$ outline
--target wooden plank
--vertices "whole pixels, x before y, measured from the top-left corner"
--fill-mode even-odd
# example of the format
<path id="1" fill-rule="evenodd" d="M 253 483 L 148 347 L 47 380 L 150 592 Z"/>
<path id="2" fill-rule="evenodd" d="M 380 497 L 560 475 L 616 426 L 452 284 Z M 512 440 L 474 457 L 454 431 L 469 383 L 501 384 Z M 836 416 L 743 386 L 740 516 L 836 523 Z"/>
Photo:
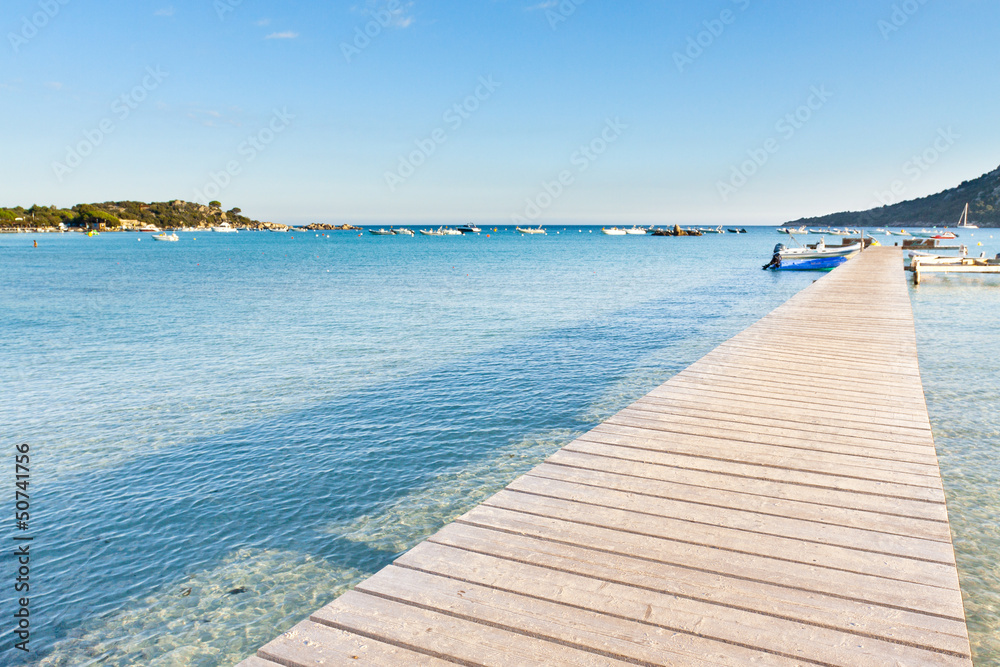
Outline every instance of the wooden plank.
<path id="1" fill-rule="evenodd" d="M 625 599 L 609 600 L 619 590 L 609 590 L 602 595 L 605 604 L 591 604 L 595 609 L 584 606 L 588 602 L 572 590 L 572 583 L 588 581 L 583 578 L 551 570 L 531 571 L 531 566 L 480 556 L 467 552 L 454 552 L 463 558 L 462 574 L 467 578 L 458 580 L 411 568 L 389 567 L 363 583 L 364 591 L 422 607 L 438 609 L 459 617 L 471 618 L 555 643 L 576 647 L 624 663 L 658 665 L 683 660 L 686 665 L 739 665 L 767 658 L 778 666 L 798 664 L 791 656 L 774 655 L 678 628 L 662 626 L 651 618 L 655 610 L 642 617 L 656 601 L 643 605 L 638 617 L 630 618 Z M 432 568 L 448 567 L 433 557 L 436 550 L 432 547 L 423 552 L 408 555 L 400 561 Z M 492 566 L 491 571 L 483 574 L 481 569 Z M 549 664 L 540 660 L 533 664 Z"/>
<path id="2" fill-rule="evenodd" d="M 318 664 L 329 664 L 376 665 L 380 667 L 405 667 L 416 664 L 438 666 L 454 664 L 426 654 L 419 653 L 374 639 L 307 620 L 298 624 L 258 652 L 258 658 L 267 658 L 263 665 L 249 665 L 245 667 L 273 667 L 277 664 L 287 667 L 313 667 Z"/>
<path id="3" fill-rule="evenodd" d="M 564 466 L 547 463 L 537 467 L 526 476 L 569 482 L 673 501 L 703 505 L 708 508 L 731 509 L 754 512 L 841 527 L 848 527 L 950 543 L 950 530 L 947 522 L 935 521 L 889 514 L 873 509 L 850 508 L 824 502 L 829 496 L 809 489 L 798 498 L 782 498 L 767 494 L 748 493 L 743 479 L 717 478 L 712 486 L 680 484 L 672 480 L 666 481 L 637 476 L 634 469 L 625 473 Z"/>
<path id="4" fill-rule="evenodd" d="M 255 656 L 251 656 L 238 663 L 237 667 L 276 667 L 281 664 L 265 660 Z"/>
<path id="5" fill-rule="evenodd" d="M 647 589 L 757 612 L 775 617 L 794 618 L 819 626 L 838 628 L 849 633 L 880 637 L 916 645 L 923 644 L 961 653 L 962 646 L 956 642 L 963 636 L 963 623 L 959 621 L 830 594 L 744 578 L 727 573 L 641 558 L 597 548 L 593 545 L 578 545 L 497 531 L 468 524 L 455 523 L 448 526 L 422 545 L 401 558 L 397 563 L 454 576 L 464 576 L 462 568 L 453 567 L 466 558 L 461 554 L 445 550 L 444 569 L 436 569 L 426 564 L 427 549 L 435 545 L 581 575 L 601 581 L 614 582 L 641 589 Z"/>
<path id="6" fill-rule="evenodd" d="M 689 478 L 685 475 L 723 475 L 740 479 L 752 489 L 755 482 L 766 484 L 780 484 L 785 490 L 797 486 L 845 493 L 855 505 L 867 506 L 873 501 L 886 512 L 946 521 L 948 516 L 943 497 L 931 496 L 919 489 L 915 491 L 913 487 L 810 471 L 791 469 L 775 465 L 755 464 L 679 454 L 600 442 L 596 439 L 585 440 L 581 438 L 566 445 L 555 456 L 585 456 L 600 460 L 602 467 L 612 470 L 617 460 L 632 466 L 638 464 L 656 468 L 665 477 L 675 476 L 680 482 L 689 479 L 699 481 L 699 477 Z"/>
<path id="7" fill-rule="evenodd" d="M 911 309 L 898 249 L 869 250 L 808 287 L 767 316 L 645 396 L 569 444 L 541 464 L 258 652 L 244 667 L 302 666 L 319 664 L 609 665 L 811 665 L 874 667 L 908 665 L 971 666 L 970 651 L 941 478 L 920 379 Z"/>
<path id="8" fill-rule="evenodd" d="M 477 665 L 566 664 L 593 666 L 628 663 L 614 657 L 512 631 L 508 628 L 482 622 L 375 595 L 354 590 L 346 593 L 332 603 L 313 614 L 311 620 L 324 625 L 404 647 L 415 652 L 442 659 Z"/>
<path id="9" fill-rule="evenodd" d="M 750 533 L 750 540 L 758 542 L 793 540 L 799 542 L 797 548 L 801 550 L 806 544 L 838 547 L 900 558 L 913 558 L 949 565 L 954 565 L 954 552 L 950 542 L 878 532 L 812 520 L 784 516 L 770 510 L 769 504 L 762 500 L 760 507 L 754 510 L 715 506 L 576 483 L 528 474 L 516 480 L 503 492 L 488 501 L 496 504 L 512 502 L 504 493 L 514 492 L 531 496 L 531 501 L 538 497 L 584 504 L 589 507 L 627 512 L 633 521 L 639 516 L 653 517 L 662 522 L 684 522 L 698 525 L 701 535 L 716 530 L 734 540 L 742 540 L 746 535 L 732 535 L 731 532 Z M 709 525 L 709 531 L 701 528 Z"/>
<path id="10" fill-rule="evenodd" d="M 414 571 L 394 570 L 384 571 L 364 584 L 388 595 L 399 596 L 416 603 L 497 622 L 514 622 L 525 632 L 553 631 L 563 625 L 570 626 L 557 637 L 562 641 L 581 641 L 591 628 L 597 629 L 598 640 L 588 638 L 587 645 L 594 647 L 611 635 L 628 641 L 611 649 L 621 658 L 650 660 L 656 656 L 631 648 L 640 643 L 652 627 L 702 640 L 698 655 L 729 652 L 749 644 L 774 655 L 775 664 L 795 664 L 796 659 L 821 661 L 844 640 L 844 632 L 850 634 L 854 646 L 849 665 L 878 665 L 888 657 L 907 663 L 922 658 L 926 664 L 958 665 L 955 655 L 927 655 L 929 633 L 919 636 L 910 631 L 911 647 L 902 643 L 899 638 L 876 638 L 842 629 L 802 622 L 800 617 L 811 614 L 804 606 L 792 620 L 783 614 L 762 614 L 759 608 L 743 608 L 712 600 L 669 593 L 650 586 L 637 587 L 606 579 L 479 554 L 438 547 L 416 548 L 398 561 Z M 960 641 L 942 634 L 934 638 L 944 646 L 961 649 Z M 655 647 L 661 661 L 672 662 L 664 647 Z M 462 567 L 456 572 L 453 559 L 461 558 Z"/>
<path id="11" fill-rule="evenodd" d="M 833 563 L 843 571 L 946 588 L 957 587 L 957 573 L 953 564 L 928 559 L 921 560 L 873 551 L 867 551 L 795 538 L 786 537 L 729 527 L 720 527 L 666 517 L 632 512 L 621 509 L 577 502 L 568 499 L 518 493 L 506 490 L 487 500 L 482 506 L 582 523 L 587 525 L 618 530 L 644 536 L 657 537 L 727 552 L 747 554 L 804 564 L 813 563 Z"/>
<path id="12" fill-rule="evenodd" d="M 824 506 L 848 508 L 884 515 L 921 519 L 941 524 L 947 528 L 948 518 L 944 505 L 890 497 L 874 491 L 858 493 L 860 485 L 844 489 L 843 480 L 831 480 L 817 476 L 804 480 L 802 475 L 771 470 L 772 474 L 735 466 L 715 466 L 709 461 L 707 467 L 697 467 L 686 461 L 687 465 L 649 461 L 653 457 L 631 454 L 627 449 L 597 445 L 583 441 L 575 441 L 547 459 L 546 464 L 586 470 L 602 471 L 682 485 L 712 489 L 733 486 L 742 493 L 818 504 Z"/>
<path id="13" fill-rule="evenodd" d="M 691 434 L 680 428 L 671 429 L 664 425 L 659 425 L 655 428 L 634 424 L 618 424 L 605 422 L 589 432 L 580 436 L 579 440 L 634 447 L 703 458 L 715 458 L 720 460 L 786 468 L 806 472 L 814 472 L 898 485 L 899 492 L 938 502 L 944 502 L 943 490 L 939 479 L 929 474 L 920 474 L 926 470 L 923 466 L 904 472 L 895 471 L 890 459 L 865 457 L 861 453 L 809 449 L 806 443 L 792 439 L 758 438 L 746 433 L 738 439 L 728 436 Z"/>
<path id="14" fill-rule="evenodd" d="M 887 576 L 885 572 L 865 573 L 824 565 L 822 559 L 787 559 L 787 551 L 776 556 L 715 547 L 682 540 L 683 536 L 664 534 L 656 535 L 593 522 L 570 521 L 557 517 L 529 514 L 482 504 L 456 521 L 457 523 L 513 535 L 528 536 L 542 540 L 601 550 L 608 554 L 626 555 L 644 560 L 722 574 L 733 577 L 835 596 L 960 621 L 964 618 L 960 599 L 944 596 L 940 585 L 903 580 Z M 439 539 L 440 533 L 432 537 L 432 542 Z"/>
<path id="15" fill-rule="evenodd" d="M 935 466 L 922 456 L 873 447 L 865 447 L 864 443 L 840 444 L 850 440 L 824 433 L 818 442 L 804 434 L 788 430 L 748 425 L 745 431 L 724 422 L 713 422 L 692 417 L 661 417 L 635 411 L 622 411 L 593 430 L 603 433 L 635 434 L 652 441 L 665 439 L 672 442 L 695 442 L 697 438 L 725 442 L 728 448 L 744 448 L 749 452 L 760 450 L 769 451 L 785 450 L 784 454 L 796 457 L 803 461 L 827 461 L 846 466 L 854 466 L 876 471 L 890 479 L 913 485 L 939 486 L 939 477 L 934 475 Z"/>

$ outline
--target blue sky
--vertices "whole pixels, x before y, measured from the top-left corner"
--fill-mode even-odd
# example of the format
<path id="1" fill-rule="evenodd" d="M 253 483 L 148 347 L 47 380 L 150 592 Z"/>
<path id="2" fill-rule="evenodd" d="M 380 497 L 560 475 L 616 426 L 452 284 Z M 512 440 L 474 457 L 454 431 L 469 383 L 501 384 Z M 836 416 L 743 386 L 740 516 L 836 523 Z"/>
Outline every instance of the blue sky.
<path id="1" fill-rule="evenodd" d="M 372 0 L 283 3 L 254 0 L 147 1 L 7 0 L 0 16 L 0 94 L 4 158 L 0 166 L 0 205 L 215 198 L 256 218 L 284 222 L 509 221 L 517 215 L 544 223 L 771 223 L 931 194 L 1000 165 L 999 4 L 991 0 L 846 0 L 836 3 L 748 0 L 610 2 L 599 0 Z"/>

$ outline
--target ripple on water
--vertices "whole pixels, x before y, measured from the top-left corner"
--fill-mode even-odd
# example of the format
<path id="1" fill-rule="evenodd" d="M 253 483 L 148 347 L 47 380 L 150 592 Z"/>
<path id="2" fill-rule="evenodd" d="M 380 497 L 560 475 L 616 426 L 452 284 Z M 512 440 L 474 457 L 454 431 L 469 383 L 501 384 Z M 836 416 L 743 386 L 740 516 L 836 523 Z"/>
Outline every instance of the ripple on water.
<path id="1" fill-rule="evenodd" d="M 303 609 L 317 609 L 344 592 L 370 574 L 291 551 L 241 549 L 229 555 L 214 569 L 200 571 L 161 587 L 146 597 L 127 602 L 121 610 L 84 625 L 56 644 L 47 656 L 35 663 L 39 667 L 62 667 L 154 665 L 160 667 L 189 667 L 199 665 L 233 665 L 301 620 Z"/>

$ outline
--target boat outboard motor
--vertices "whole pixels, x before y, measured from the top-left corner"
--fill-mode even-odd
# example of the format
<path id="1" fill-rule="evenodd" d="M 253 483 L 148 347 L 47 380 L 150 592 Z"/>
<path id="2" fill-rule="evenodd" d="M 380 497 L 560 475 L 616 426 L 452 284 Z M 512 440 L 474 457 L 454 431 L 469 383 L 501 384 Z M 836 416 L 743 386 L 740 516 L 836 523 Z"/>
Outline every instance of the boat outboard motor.
<path id="1" fill-rule="evenodd" d="M 761 269 L 780 268 L 782 259 L 780 253 L 786 249 L 785 244 L 779 243 L 774 246 L 773 255 L 769 263 L 763 266 Z"/>

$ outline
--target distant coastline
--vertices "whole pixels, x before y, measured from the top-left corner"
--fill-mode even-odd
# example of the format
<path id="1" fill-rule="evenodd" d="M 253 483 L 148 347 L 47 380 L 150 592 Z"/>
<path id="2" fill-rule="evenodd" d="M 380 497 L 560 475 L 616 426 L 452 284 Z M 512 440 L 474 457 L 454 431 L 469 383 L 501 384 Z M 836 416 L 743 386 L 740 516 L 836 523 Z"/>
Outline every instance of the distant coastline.
<path id="1" fill-rule="evenodd" d="M 178 200 L 148 203 L 134 201 L 109 202 L 90 204 L 80 204 L 68 209 L 46 206 L 0 208 L 0 231 L 58 232 L 63 231 L 137 231 L 146 226 L 154 226 L 158 229 L 206 229 L 225 224 L 242 229 L 275 229 L 288 228 L 282 224 L 258 221 L 243 215 L 241 209 L 235 207 L 225 212 L 220 202 L 214 201 L 206 205 Z"/>
<path id="2" fill-rule="evenodd" d="M 864 211 L 836 213 L 818 217 L 804 218 L 788 222 L 785 226 L 829 227 L 833 228 L 856 227 L 955 227 L 966 203 L 969 205 L 969 223 L 985 228 L 1000 227 L 1000 167 L 976 179 L 966 181 L 955 187 L 930 196 L 896 203 L 891 203 L 905 187 L 900 181 L 889 184 L 886 191 L 877 193 L 878 198 L 887 205 Z"/>

